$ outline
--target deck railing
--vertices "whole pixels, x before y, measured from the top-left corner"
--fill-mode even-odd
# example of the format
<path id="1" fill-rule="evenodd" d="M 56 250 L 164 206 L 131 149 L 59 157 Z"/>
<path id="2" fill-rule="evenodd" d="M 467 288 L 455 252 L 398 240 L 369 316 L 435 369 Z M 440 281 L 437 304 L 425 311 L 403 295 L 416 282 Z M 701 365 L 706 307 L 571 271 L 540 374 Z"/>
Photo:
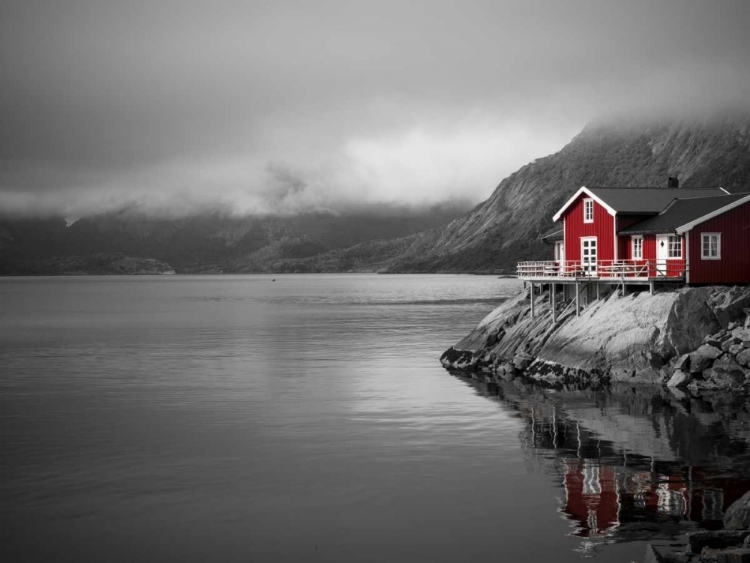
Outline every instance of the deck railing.
<path id="1" fill-rule="evenodd" d="M 593 262 L 576 260 L 556 261 L 527 261 L 518 263 L 517 272 L 519 278 L 583 278 L 590 277 L 602 279 L 667 278 L 676 278 L 681 279 L 685 277 L 686 268 L 684 259 L 672 259 L 668 260 L 600 260 Z"/>

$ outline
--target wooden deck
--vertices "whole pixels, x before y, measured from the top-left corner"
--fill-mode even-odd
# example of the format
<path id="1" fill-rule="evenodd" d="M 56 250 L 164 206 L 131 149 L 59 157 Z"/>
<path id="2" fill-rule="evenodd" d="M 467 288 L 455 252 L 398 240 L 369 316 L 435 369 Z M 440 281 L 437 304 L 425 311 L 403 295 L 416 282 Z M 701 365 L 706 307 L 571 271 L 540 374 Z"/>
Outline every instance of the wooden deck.
<path id="1" fill-rule="evenodd" d="M 569 296 L 575 306 L 576 315 L 580 314 L 581 306 L 599 299 L 602 294 L 606 295 L 618 287 L 624 296 L 629 286 L 648 285 L 650 294 L 654 294 L 656 284 L 667 283 L 680 284 L 686 282 L 685 260 L 662 261 L 648 260 L 629 260 L 613 261 L 592 262 L 570 261 L 539 261 L 519 262 L 517 270 L 518 278 L 529 284 L 531 315 L 535 315 L 535 304 L 534 293 L 537 288 L 541 293 L 543 285 L 548 287 L 553 323 L 557 322 L 557 286 L 561 285 L 563 301 Z"/>
<path id="2" fill-rule="evenodd" d="M 583 263 L 579 261 L 530 261 L 518 263 L 517 272 L 518 278 L 522 280 L 537 283 L 569 283 L 597 281 L 615 283 L 644 284 L 652 282 L 672 282 L 679 283 L 685 281 L 685 268 L 683 262 L 644 260 L 621 260 L 617 261 L 598 261 L 594 263 Z"/>

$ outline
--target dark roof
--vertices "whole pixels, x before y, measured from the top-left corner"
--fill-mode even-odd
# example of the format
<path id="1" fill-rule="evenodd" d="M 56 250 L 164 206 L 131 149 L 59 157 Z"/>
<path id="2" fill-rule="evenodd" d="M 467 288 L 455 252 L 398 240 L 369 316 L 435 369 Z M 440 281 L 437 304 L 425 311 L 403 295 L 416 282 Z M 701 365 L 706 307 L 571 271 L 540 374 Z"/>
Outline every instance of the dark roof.
<path id="1" fill-rule="evenodd" d="M 701 197 L 676 200 L 658 215 L 643 220 L 620 231 L 620 235 L 629 235 L 674 232 L 677 228 L 748 196 L 748 192 L 735 194 L 709 197 Z"/>
<path id="2" fill-rule="evenodd" d="M 543 235 L 542 234 L 541 240 L 546 243 L 552 243 L 556 241 L 562 241 L 564 237 L 564 230 L 557 227 L 555 227 Z"/>
<path id="3" fill-rule="evenodd" d="M 586 188 L 593 194 L 605 202 L 618 213 L 628 213 L 639 214 L 658 213 L 665 209 L 674 199 L 694 198 L 721 195 L 725 195 L 725 192 L 718 188 L 652 188 Z"/>

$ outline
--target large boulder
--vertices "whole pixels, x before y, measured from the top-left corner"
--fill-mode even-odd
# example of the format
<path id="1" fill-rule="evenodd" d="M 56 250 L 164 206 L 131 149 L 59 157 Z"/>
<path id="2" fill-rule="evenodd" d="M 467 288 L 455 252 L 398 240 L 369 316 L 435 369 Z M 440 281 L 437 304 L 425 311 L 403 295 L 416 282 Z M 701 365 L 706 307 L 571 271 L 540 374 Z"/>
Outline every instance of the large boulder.
<path id="1" fill-rule="evenodd" d="M 732 372 L 743 372 L 742 368 L 735 360 L 730 354 L 725 354 L 713 362 L 713 367 L 727 371 Z"/>
<path id="2" fill-rule="evenodd" d="M 704 344 L 690 355 L 691 372 L 696 373 L 704 371 L 712 365 L 715 360 L 723 354 L 723 353 L 720 349 L 709 344 Z"/>
<path id="3" fill-rule="evenodd" d="M 732 504 L 726 511 L 723 520 L 725 530 L 747 530 L 750 526 L 750 490 L 739 499 Z"/>
<path id="4" fill-rule="evenodd" d="M 674 372 L 674 373 L 667 383 L 667 387 L 682 388 L 687 387 L 691 381 L 691 375 L 688 371 L 678 370 Z"/>
<path id="5" fill-rule="evenodd" d="M 741 364 L 741 365 L 746 366 L 750 365 L 750 348 L 749 348 L 741 352 L 736 356 L 736 361 Z"/>
<path id="6" fill-rule="evenodd" d="M 711 304 L 715 312 L 716 317 L 722 327 L 727 328 L 731 322 L 745 318 L 745 314 L 744 310 L 750 306 L 750 292 L 748 292 L 746 287 L 735 286 L 718 291 L 711 296 Z"/>

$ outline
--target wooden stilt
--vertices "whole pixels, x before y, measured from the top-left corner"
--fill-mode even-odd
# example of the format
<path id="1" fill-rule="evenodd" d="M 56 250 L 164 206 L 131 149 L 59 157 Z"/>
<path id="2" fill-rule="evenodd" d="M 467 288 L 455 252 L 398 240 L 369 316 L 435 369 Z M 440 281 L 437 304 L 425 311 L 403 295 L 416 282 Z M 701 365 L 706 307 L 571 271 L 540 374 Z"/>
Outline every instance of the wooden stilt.
<path id="1" fill-rule="evenodd" d="M 655 285 L 653 281 L 650 281 L 649 284 L 649 290 L 651 295 L 655 294 L 654 293 L 654 285 Z"/>
<path id="2" fill-rule="evenodd" d="M 551 300 L 552 316 L 553 324 L 557 322 L 556 299 L 556 284 L 552 283 L 551 286 Z"/>
<path id="3" fill-rule="evenodd" d="M 580 285 L 577 281 L 575 284 L 575 300 L 576 312 L 576 316 L 579 316 L 580 310 Z"/>
<path id="4" fill-rule="evenodd" d="M 535 312 L 534 293 L 534 284 L 535 283 L 531 282 L 529 291 L 530 299 L 531 314 L 532 318 L 535 316 Z"/>
<path id="5" fill-rule="evenodd" d="M 596 282 L 596 299 L 599 300 L 600 298 L 600 286 L 599 282 Z"/>

